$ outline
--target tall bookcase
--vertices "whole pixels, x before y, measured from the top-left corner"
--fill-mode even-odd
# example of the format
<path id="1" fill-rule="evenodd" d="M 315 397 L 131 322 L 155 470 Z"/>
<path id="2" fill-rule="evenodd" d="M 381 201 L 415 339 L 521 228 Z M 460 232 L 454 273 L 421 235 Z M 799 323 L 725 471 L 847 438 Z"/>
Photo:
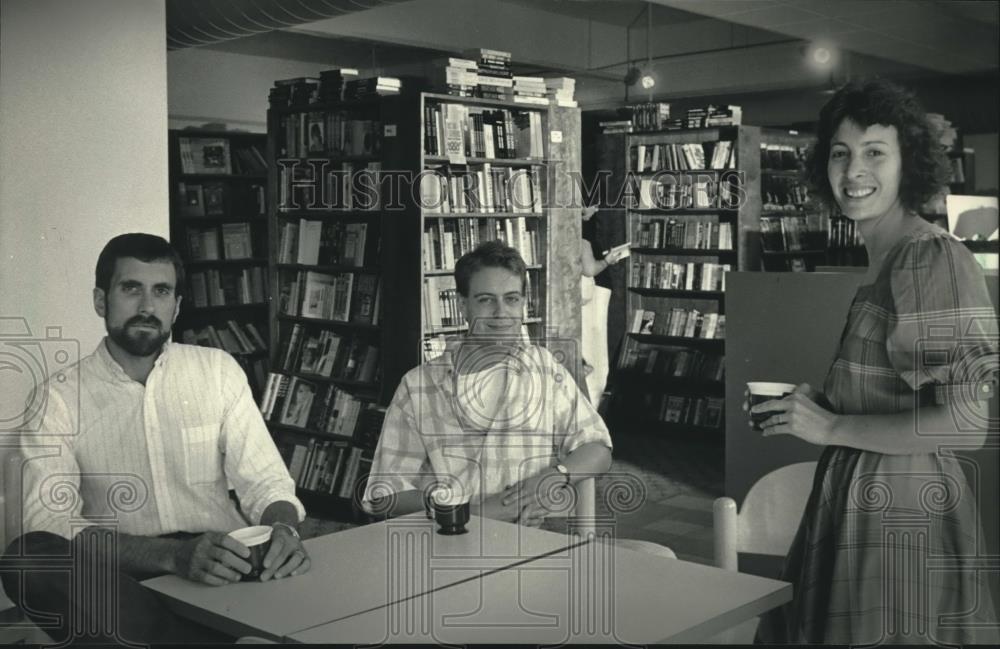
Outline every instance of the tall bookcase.
<path id="1" fill-rule="evenodd" d="M 266 215 L 267 196 L 266 135 L 243 132 L 184 129 L 169 131 L 170 207 L 170 236 L 185 262 L 187 282 L 179 316 L 173 328 L 174 340 L 222 348 L 231 353 L 246 371 L 254 396 L 259 399 L 266 381 L 269 331 L 266 300 L 269 293 L 266 274 L 268 241 Z"/>
<path id="2" fill-rule="evenodd" d="M 274 290 L 268 308 L 271 325 L 271 368 L 261 409 L 307 508 L 345 521 L 360 520 L 359 498 L 381 427 L 383 411 L 393 388 L 384 380 L 382 361 L 390 352 L 382 325 L 389 313 L 382 312 L 388 283 L 384 274 L 384 236 L 392 213 L 383 210 L 378 189 L 383 167 L 383 126 L 394 109 L 394 97 L 271 108 L 268 112 L 269 183 L 273 190 L 268 206 L 269 278 Z"/>
<path id="3" fill-rule="evenodd" d="M 450 337 L 460 336 L 467 330 L 453 283 L 454 261 L 485 240 L 502 239 L 519 250 L 528 264 L 528 277 L 525 331 L 532 342 L 564 350 L 561 360 L 580 382 L 580 360 L 574 345 L 561 342 L 580 340 L 579 241 L 581 236 L 578 191 L 573 172 L 580 169 L 580 110 L 422 92 L 401 97 L 396 136 L 386 139 L 386 165 L 405 171 L 414 181 L 384 238 L 386 274 L 392 278 L 392 317 L 384 324 L 394 352 L 386 357 L 385 378 L 394 388 L 404 373 L 423 362 L 433 362 Z"/>
<path id="4" fill-rule="evenodd" d="M 616 399 L 611 415 L 627 422 L 627 428 L 692 433 L 721 443 L 724 426 L 725 272 L 756 266 L 759 259 L 757 232 L 761 203 L 759 154 L 760 128 L 738 126 L 719 126 L 709 128 L 627 134 L 624 143 L 625 182 L 632 195 L 625 206 L 627 240 L 634 246 L 624 276 L 626 332 L 613 379 Z"/>

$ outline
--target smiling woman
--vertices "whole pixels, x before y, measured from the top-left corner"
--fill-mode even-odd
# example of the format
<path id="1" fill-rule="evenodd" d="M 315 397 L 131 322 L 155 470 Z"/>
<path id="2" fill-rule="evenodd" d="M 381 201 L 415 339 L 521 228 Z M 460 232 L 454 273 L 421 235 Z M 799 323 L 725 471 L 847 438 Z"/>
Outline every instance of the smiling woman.
<path id="1" fill-rule="evenodd" d="M 871 259 L 867 280 L 852 304 L 838 350 L 821 392 L 803 384 L 790 396 L 755 406 L 750 412 L 774 411 L 763 423 L 764 435 L 790 435 L 824 447 L 800 528 L 785 563 L 783 579 L 795 583 L 795 601 L 761 618 L 759 642 L 860 644 L 889 643 L 998 643 L 996 616 L 988 586 L 971 566 L 982 538 L 975 496 L 950 448 L 982 446 L 989 421 L 985 403 L 995 392 L 997 322 L 980 268 L 964 245 L 914 213 L 939 188 L 944 177 L 943 157 L 920 106 L 910 94 L 887 82 L 875 81 L 842 87 L 821 112 L 817 143 L 810 164 L 811 179 L 819 194 L 857 224 Z M 931 571 L 931 557 L 944 558 L 953 566 L 946 571 Z"/>

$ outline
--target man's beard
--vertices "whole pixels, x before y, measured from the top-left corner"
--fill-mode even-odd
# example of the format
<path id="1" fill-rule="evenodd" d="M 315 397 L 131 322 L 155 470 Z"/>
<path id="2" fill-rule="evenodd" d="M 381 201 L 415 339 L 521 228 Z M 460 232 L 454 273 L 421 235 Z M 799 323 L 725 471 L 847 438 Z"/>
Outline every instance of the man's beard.
<path id="1" fill-rule="evenodd" d="M 130 354 L 141 357 L 147 357 L 159 351 L 163 345 L 170 337 L 170 331 L 162 331 L 162 324 L 160 320 L 154 317 L 145 318 L 137 316 L 127 321 L 124 326 L 116 327 L 106 326 L 109 336 L 117 345 Z M 129 331 L 131 326 L 141 324 L 151 325 L 157 328 L 157 334 L 145 329 Z"/>

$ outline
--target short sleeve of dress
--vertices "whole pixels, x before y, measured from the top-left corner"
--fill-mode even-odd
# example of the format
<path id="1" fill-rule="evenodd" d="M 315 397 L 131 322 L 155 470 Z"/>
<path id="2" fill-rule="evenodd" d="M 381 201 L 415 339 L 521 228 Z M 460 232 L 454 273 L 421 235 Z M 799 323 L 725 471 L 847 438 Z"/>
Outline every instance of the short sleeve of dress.
<path id="1" fill-rule="evenodd" d="M 959 399 L 964 401 L 988 399 L 995 393 L 998 368 L 998 334 L 996 313 L 989 297 L 982 271 L 972 254 L 958 241 L 946 235 L 931 234 L 921 236 L 906 244 L 892 263 L 890 281 L 894 309 L 888 318 L 887 349 L 890 362 L 900 377 L 914 390 L 933 389 L 933 402 L 943 404 Z"/>

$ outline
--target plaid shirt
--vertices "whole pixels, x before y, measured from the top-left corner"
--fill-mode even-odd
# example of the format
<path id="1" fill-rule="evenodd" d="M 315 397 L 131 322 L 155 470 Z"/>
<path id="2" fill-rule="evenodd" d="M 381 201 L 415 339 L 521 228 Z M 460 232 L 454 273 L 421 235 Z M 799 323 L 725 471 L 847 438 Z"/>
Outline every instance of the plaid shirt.
<path id="1" fill-rule="evenodd" d="M 244 372 L 227 352 L 177 343 L 166 343 L 144 385 L 130 378 L 110 354 L 103 340 L 95 351 L 62 374 L 63 380 L 48 381 L 46 405 L 21 433 L 21 449 L 26 459 L 23 467 L 24 528 L 15 532 L 46 531 L 69 538 L 88 524 L 114 524 L 119 531 L 134 535 L 155 536 L 177 532 L 229 531 L 258 521 L 271 502 L 288 501 L 296 507 L 300 521 L 306 513 L 295 494 L 295 487 L 254 402 Z M 243 513 L 228 495 L 230 486 L 236 491 Z"/>
<path id="2" fill-rule="evenodd" d="M 560 461 L 581 445 L 597 441 L 611 449 L 611 438 L 603 421 L 568 373 L 548 349 L 528 344 L 515 347 L 461 345 L 452 343 L 441 356 L 409 371 L 403 378 L 388 409 L 363 501 L 366 509 L 374 499 L 405 490 L 423 489 L 435 481 L 451 486 L 453 496 L 462 499 L 498 494 L 506 487 L 538 473 Z"/>

